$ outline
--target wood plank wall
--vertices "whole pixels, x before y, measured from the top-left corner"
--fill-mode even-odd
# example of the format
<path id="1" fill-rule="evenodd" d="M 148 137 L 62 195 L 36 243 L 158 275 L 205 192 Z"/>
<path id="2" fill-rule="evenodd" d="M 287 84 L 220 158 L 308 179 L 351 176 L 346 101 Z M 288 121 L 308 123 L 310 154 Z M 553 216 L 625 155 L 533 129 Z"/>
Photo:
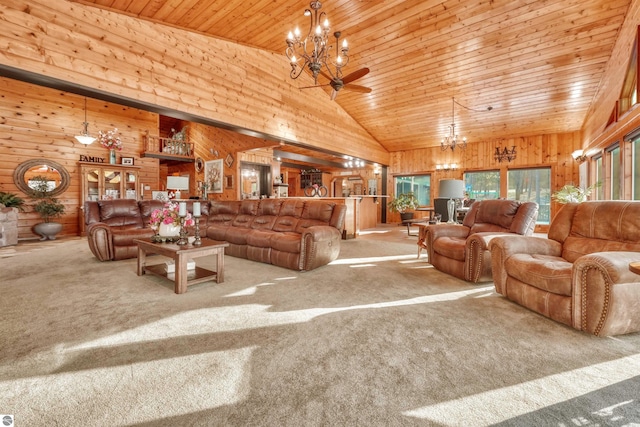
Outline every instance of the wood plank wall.
<path id="1" fill-rule="evenodd" d="M 77 235 L 81 202 L 81 177 L 78 163 L 81 155 L 107 158 L 109 152 L 97 142 L 87 146 L 78 143 L 73 136 L 81 132 L 84 119 L 84 97 L 6 78 L 0 78 L 0 191 L 15 193 L 21 197 L 26 198 L 13 182 L 14 169 L 22 162 L 35 158 L 44 158 L 58 162 L 66 168 L 72 178 L 69 189 L 59 197 L 66 208 L 65 214 L 60 220 L 63 224 L 63 230 L 60 236 Z M 142 157 L 146 132 L 153 136 L 169 136 L 171 126 L 178 130 L 188 124 L 188 137 L 195 145 L 195 154 L 204 160 L 225 159 L 229 153 L 235 158 L 231 167 L 224 166 L 224 174 L 238 176 L 238 152 L 265 146 L 272 146 L 274 142 L 200 124 L 169 120 L 157 114 L 87 98 L 87 119 L 90 133 L 96 137 L 99 131 L 105 131 L 117 128 L 123 142 L 123 150 L 118 152 L 118 157 L 133 157 L 135 166 L 139 167 L 140 181 L 150 188 L 143 193 L 145 198 L 151 197 L 151 191 L 165 190 L 167 174 L 189 174 L 191 191 L 185 197 L 197 195 L 197 181 L 203 179 L 204 171 L 196 173 L 194 163 L 183 163 L 161 164 L 158 159 Z M 32 231 L 32 226 L 41 221 L 39 216 L 28 207 L 26 212 L 19 214 L 19 239 L 38 238 Z M 234 180 L 234 187 L 216 195 L 217 199 L 237 199 L 238 181 Z"/>
<path id="2" fill-rule="evenodd" d="M 300 142 L 388 165 L 388 152 L 334 102 L 328 97 L 318 97 L 316 91 L 301 91 L 289 78 L 290 65 L 280 55 L 206 36 L 63 0 L 11 0 L 3 3 L 0 21 L 4 31 L 0 32 L 0 60 L 3 64 L 114 94 L 244 128 L 261 132 L 278 140 Z"/>
<path id="3" fill-rule="evenodd" d="M 7 79 L 0 78 L 0 191 L 15 193 L 24 198 L 28 198 L 16 186 L 13 181 L 14 170 L 20 163 L 35 158 L 43 158 L 55 161 L 63 165 L 71 176 L 70 187 L 59 198 L 66 208 L 66 213 L 60 220 L 63 224 L 62 235 L 74 235 L 78 233 L 78 209 L 81 204 L 81 186 L 79 164 L 80 156 L 104 157 L 108 163 L 108 151 L 97 142 L 87 146 L 78 143 L 73 136 L 81 133 L 84 120 L 84 97 Z M 134 164 L 141 167 L 140 178 L 142 183 L 157 189 L 158 179 L 158 159 L 140 158 L 144 134 L 148 130 L 157 135 L 158 115 L 105 102 L 87 99 L 87 119 L 89 123 L 89 132 L 96 137 L 99 131 L 108 131 L 117 127 L 123 142 L 123 149 L 117 156 L 134 157 Z M 23 239 L 37 236 L 30 230 L 34 224 L 42 222 L 38 214 L 27 208 L 27 212 L 19 214 L 19 224 L 18 237 Z"/>
<path id="4" fill-rule="evenodd" d="M 636 40 L 640 18 L 640 1 L 632 1 L 619 34 L 611 56 L 607 63 L 605 74 L 584 123 L 582 136 L 584 148 L 596 147 L 608 144 L 603 140 L 610 140 L 616 137 L 607 138 L 606 136 L 615 134 L 616 129 L 605 129 L 608 120 L 620 96 L 625 75 L 628 69 L 632 49 Z M 640 113 L 637 109 L 624 117 L 623 122 L 636 121 Z"/>
<path id="5" fill-rule="evenodd" d="M 460 149 L 443 151 L 439 147 L 391 153 L 391 162 L 387 185 L 390 195 L 394 190 L 394 177 L 398 175 L 417 174 L 431 174 L 432 192 L 432 199 L 438 197 L 436 183 L 442 179 L 463 179 L 465 171 L 494 170 L 499 169 L 503 171 L 509 169 L 546 166 L 551 167 L 553 192 L 568 183 L 579 184 L 579 170 L 578 165 L 570 154 L 581 146 L 581 132 L 573 133 L 531 136 L 490 141 L 470 142 L 465 150 Z M 510 147 L 516 146 L 517 155 L 515 161 L 499 163 L 494 157 L 496 147 Z M 436 165 L 446 164 L 457 164 L 457 169 L 436 170 Z M 389 214 L 387 222 L 399 222 L 399 214 Z M 552 203 L 552 217 L 559 207 L 556 203 Z"/>

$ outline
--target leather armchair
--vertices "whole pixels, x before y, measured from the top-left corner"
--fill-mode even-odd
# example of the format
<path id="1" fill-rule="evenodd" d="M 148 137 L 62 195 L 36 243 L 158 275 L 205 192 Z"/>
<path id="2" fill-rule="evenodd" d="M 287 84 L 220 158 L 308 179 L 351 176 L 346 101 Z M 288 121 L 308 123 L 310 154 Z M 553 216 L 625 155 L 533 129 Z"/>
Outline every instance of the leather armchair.
<path id="1" fill-rule="evenodd" d="M 472 283 L 492 281 L 491 265 L 491 256 L 487 245 L 494 237 L 505 234 L 532 235 L 538 213 L 538 205 L 533 202 L 520 202 L 512 200 L 497 199 L 477 201 L 472 204 L 461 225 L 457 224 L 441 224 L 420 225 L 420 230 L 418 244 L 420 248 L 426 248 L 428 253 L 428 260 L 436 269 Z"/>
<path id="2" fill-rule="evenodd" d="M 506 238 L 495 238 L 490 243 L 494 282 L 496 291 L 508 299 L 554 320 L 580 330 L 599 336 L 617 335 L 640 331 L 640 275 L 633 273 L 629 270 L 629 262 L 640 260 L 640 202 L 628 201 L 595 201 L 564 205 L 552 221 L 547 238 L 518 236 Z"/>

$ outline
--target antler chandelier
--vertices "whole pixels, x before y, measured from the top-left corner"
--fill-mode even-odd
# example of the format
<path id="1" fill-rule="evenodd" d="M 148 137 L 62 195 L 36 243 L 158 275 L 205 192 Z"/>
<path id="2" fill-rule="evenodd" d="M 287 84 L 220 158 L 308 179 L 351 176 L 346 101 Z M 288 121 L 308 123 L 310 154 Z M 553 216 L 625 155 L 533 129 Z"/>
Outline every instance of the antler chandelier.
<path id="1" fill-rule="evenodd" d="M 349 63 L 348 48 L 346 38 L 340 47 L 339 40 L 342 32 L 337 31 L 333 33 L 335 40 L 335 60 L 330 56 L 331 47 L 329 37 L 330 29 L 329 22 L 324 12 L 320 12 L 322 5 L 320 1 L 311 1 L 309 9 L 305 9 L 304 16 L 310 16 L 310 27 L 307 35 L 301 39 L 300 29 L 296 28 L 293 33 L 289 32 L 286 40 L 287 46 L 286 53 L 292 68 L 290 75 L 291 79 L 297 79 L 305 68 L 309 69 L 313 76 L 315 84 L 317 84 L 317 76 L 321 73 L 324 66 L 332 79 L 342 79 L 342 68 Z M 299 64 L 300 59 L 304 60 L 303 65 Z"/>
<path id="2" fill-rule="evenodd" d="M 443 152 L 448 149 L 455 150 L 456 147 L 460 147 L 463 149 L 465 149 L 467 145 L 467 140 L 465 136 L 461 138 L 456 134 L 455 129 L 455 106 L 456 102 L 454 97 L 452 97 L 452 124 L 447 126 L 449 130 L 449 134 L 444 137 L 441 142 L 441 148 Z"/>

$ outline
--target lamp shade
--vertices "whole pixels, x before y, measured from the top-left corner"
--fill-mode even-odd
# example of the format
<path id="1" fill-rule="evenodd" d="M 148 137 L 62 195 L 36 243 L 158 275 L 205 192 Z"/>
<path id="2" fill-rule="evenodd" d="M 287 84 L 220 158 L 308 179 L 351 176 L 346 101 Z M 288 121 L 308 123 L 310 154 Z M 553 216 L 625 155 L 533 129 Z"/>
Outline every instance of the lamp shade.
<path id="1" fill-rule="evenodd" d="M 464 181 L 460 180 L 449 179 L 439 180 L 439 197 L 453 199 L 464 198 L 465 188 Z"/>
<path id="2" fill-rule="evenodd" d="M 189 190 L 189 177 L 179 176 L 167 176 L 167 189 L 174 190 Z"/>

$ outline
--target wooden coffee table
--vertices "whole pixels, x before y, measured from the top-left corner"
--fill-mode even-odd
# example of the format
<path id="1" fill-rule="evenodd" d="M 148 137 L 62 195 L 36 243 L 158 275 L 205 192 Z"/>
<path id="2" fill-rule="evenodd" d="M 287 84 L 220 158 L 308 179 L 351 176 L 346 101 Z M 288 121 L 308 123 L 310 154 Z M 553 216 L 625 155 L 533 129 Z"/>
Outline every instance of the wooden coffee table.
<path id="1" fill-rule="evenodd" d="M 224 280 L 224 248 L 230 245 L 226 242 L 211 240 L 203 237 L 201 245 L 195 246 L 190 243 L 186 245 L 178 245 L 174 243 L 155 243 L 148 239 L 137 239 L 133 241 L 138 244 L 137 275 L 140 276 L 148 272 L 171 280 L 167 272 L 165 263 L 150 265 L 146 265 L 146 255 L 151 254 L 159 254 L 173 259 L 175 263 L 174 281 L 176 294 L 186 293 L 188 286 L 195 284 L 213 280 L 221 284 Z M 196 266 L 191 278 L 189 278 L 189 272 L 187 268 L 188 260 L 216 254 L 217 258 L 216 272 Z"/>

